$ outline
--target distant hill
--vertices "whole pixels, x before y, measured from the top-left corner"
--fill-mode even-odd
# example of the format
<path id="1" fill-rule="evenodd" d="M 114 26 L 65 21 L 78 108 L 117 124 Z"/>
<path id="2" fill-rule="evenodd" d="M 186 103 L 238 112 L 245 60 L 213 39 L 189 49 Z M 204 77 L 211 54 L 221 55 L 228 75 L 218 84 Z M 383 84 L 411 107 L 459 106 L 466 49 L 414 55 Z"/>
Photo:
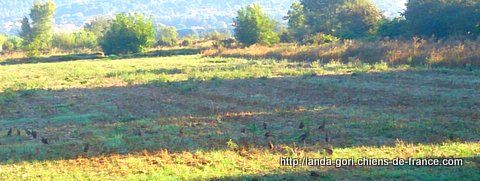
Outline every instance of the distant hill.
<path id="1" fill-rule="evenodd" d="M 223 29 L 228 28 L 238 9 L 246 5 L 256 2 L 260 3 L 266 10 L 269 14 L 279 20 L 286 14 L 291 4 L 294 0 L 192 0 L 134 0 L 55 0 L 57 7 L 55 18 L 57 29 L 66 30 L 72 30 L 81 26 L 86 22 L 99 15 L 112 15 L 119 12 L 141 12 L 151 16 L 156 22 L 171 26 L 175 26 L 179 29 Z M 17 33 L 19 26 L 19 21 L 23 16 L 27 15 L 34 0 L 5 0 L 0 2 L 0 32 L 11 34 Z M 406 0 L 397 1 L 385 0 L 374 0 L 381 10 L 388 16 L 395 16 L 402 10 Z"/>

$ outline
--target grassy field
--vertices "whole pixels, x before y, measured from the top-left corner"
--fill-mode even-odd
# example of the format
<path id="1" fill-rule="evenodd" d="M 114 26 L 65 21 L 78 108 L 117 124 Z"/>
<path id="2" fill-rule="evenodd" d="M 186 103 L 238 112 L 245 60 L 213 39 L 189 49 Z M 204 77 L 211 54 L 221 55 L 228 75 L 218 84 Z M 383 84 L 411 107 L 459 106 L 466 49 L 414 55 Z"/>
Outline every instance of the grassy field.
<path id="1" fill-rule="evenodd" d="M 457 69 L 431 69 L 405 66 L 391 67 L 384 63 L 369 64 L 311 63 L 268 60 L 251 60 L 232 58 L 204 58 L 199 55 L 122 59 L 105 59 L 47 62 L 0 62 L 0 180 L 36 179 L 89 180 L 195 180 L 226 179 L 230 180 L 281 179 L 311 180 L 318 179 L 369 180 L 373 179 L 430 180 L 480 180 L 480 72 Z M 412 166 L 390 167 L 280 167 L 280 157 L 306 157 L 315 158 L 396 158 L 465 158 L 464 166 L 450 167 L 416 167 Z M 37 138 L 26 134 L 26 130 L 37 133 Z"/>

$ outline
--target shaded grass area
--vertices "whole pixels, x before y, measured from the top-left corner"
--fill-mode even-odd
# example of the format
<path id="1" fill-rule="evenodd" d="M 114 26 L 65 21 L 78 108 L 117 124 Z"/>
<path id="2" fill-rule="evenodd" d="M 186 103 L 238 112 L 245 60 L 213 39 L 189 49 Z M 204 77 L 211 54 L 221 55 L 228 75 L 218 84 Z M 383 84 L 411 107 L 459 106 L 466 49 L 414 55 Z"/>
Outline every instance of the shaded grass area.
<path id="1" fill-rule="evenodd" d="M 311 172 L 319 172 L 311 179 L 379 179 L 385 177 L 395 179 L 419 179 L 430 174 L 434 178 L 454 179 L 467 177 L 478 178 L 478 155 L 480 151 L 479 140 L 480 80 L 478 72 L 448 69 L 430 69 L 405 67 L 390 67 L 383 63 L 375 64 L 305 63 L 268 60 L 251 60 L 228 58 L 201 58 L 197 56 L 179 56 L 175 57 L 98 61 L 82 61 L 0 66 L 0 166 L 0 177 L 14 179 L 28 173 L 25 177 L 71 178 L 200 179 L 255 179 L 310 178 Z M 453 157 L 468 158 L 464 167 L 448 167 L 324 168 L 280 168 L 279 161 L 280 156 L 308 157 L 327 157 L 324 147 L 333 147 L 333 158 L 354 157 L 384 158 L 403 157 Z M 37 130 L 39 139 L 34 139 L 23 132 L 24 128 Z M 15 129 L 13 136 L 6 136 L 10 128 Z M 41 143 L 40 137 L 48 139 L 49 145 Z M 15 130 L 21 130 L 21 135 L 16 135 Z M 270 141 L 274 146 L 273 151 L 269 147 Z M 305 141 L 300 139 L 306 133 Z"/>

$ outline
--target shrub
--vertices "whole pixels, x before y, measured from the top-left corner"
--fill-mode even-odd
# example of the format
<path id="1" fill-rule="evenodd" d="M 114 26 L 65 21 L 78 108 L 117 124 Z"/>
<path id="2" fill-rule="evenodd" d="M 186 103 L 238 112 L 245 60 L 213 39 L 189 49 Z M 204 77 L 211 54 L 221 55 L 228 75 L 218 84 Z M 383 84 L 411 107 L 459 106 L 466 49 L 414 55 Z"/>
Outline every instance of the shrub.
<path id="1" fill-rule="evenodd" d="M 58 34 L 54 34 L 52 40 L 52 46 L 56 48 L 67 50 L 73 49 L 74 47 L 75 40 L 73 36 L 73 34 L 67 33 L 56 33 Z"/>
<path id="2" fill-rule="evenodd" d="M 14 51 L 22 49 L 23 39 L 17 36 L 11 36 L 13 37 L 9 37 L 7 41 L 3 44 L 3 50 L 6 51 Z"/>
<path id="3" fill-rule="evenodd" d="M 181 46 L 182 46 L 186 47 L 191 46 L 195 44 L 196 37 L 192 36 L 185 36 L 187 37 L 183 37 L 181 41 Z"/>
<path id="4" fill-rule="evenodd" d="M 54 34 L 52 42 L 52 46 L 59 49 L 64 50 L 88 49 L 93 50 L 97 48 L 98 46 L 97 40 L 95 34 L 92 32 L 87 31 L 83 30 L 80 30 L 80 31 L 72 33 L 64 33 Z"/>
<path id="5" fill-rule="evenodd" d="M 165 46 L 169 47 L 177 45 L 178 37 L 178 33 L 175 27 L 161 26 L 160 26 L 157 31 L 157 45 L 160 46 Z"/>
<path id="6" fill-rule="evenodd" d="M 219 41 L 227 39 L 231 37 L 230 35 L 226 33 L 222 33 L 216 30 L 215 30 L 211 32 L 206 34 L 204 37 L 204 39 L 208 40 Z"/>
<path id="7" fill-rule="evenodd" d="M 147 48 L 152 46 L 155 40 L 155 31 L 152 20 L 146 18 L 140 14 L 117 14 L 111 25 L 109 29 L 102 38 L 100 45 L 103 50 L 107 55 L 112 54 L 120 54 L 137 53 L 145 51 Z"/>
<path id="8" fill-rule="evenodd" d="M 213 43 L 214 48 L 218 48 L 222 47 L 227 48 L 233 48 L 237 45 L 237 41 L 233 38 L 228 38 L 226 39 L 217 41 Z"/>
<path id="9" fill-rule="evenodd" d="M 73 36 L 74 36 L 75 48 L 91 49 L 92 50 L 96 49 L 98 47 L 98 43 L 96 35 L 92 32 L 82 30 L 79 31 L 74 33 Z"/>
<path id="10" fill-rule="evenodd" d="M 0 52 L 3 51 L 3 47 L 5 43 L 6 43 L 8 39 L 7 36 L 0 34 Z"/>
<path id="11" fill-rule="evenodd" d="M 381 21 L 377 34 L 381 37 L 397 38 L 402 37 L 408 37 L 408 33 L 409 34 L 406 20 L 403 18 L 396 18 L 392 20 L 385 19 Z"/>
<path id="12" fill-rule="evenodd" d="M 280 36 L 280 42 L 285 43 L 290 43 L 295 42 L 295 38 L 294 37 L 290 31 L 281 31 Z"/>
<path id="13" fill-rule="evenodd" d="M 332 35 L 329 35 L 321 33 L 317 33 L 316 35 L 309 37 L 308 37 L 304 40 L 306 44 L 315 45 L 320 45 L 328 43 L 334 43 L 340 40 L 336 37 Z"/>

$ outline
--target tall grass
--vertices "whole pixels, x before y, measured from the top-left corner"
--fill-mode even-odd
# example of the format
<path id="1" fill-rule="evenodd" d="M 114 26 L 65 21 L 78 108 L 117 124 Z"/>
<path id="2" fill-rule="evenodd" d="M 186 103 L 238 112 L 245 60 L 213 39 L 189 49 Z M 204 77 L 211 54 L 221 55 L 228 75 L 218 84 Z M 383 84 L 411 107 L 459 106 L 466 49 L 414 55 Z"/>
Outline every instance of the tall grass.
<path id="1" fill-rule="evenodd" d="M 347 40 L 337 43 L 314 46 L 278 45 L 270 47 L 256 45 L 246 48 L 228 49 L 224 48 L 210 49 L 203 52 L 203 55 L 217 57 L 215 56 L 257 59 L 260 58 L 287 59 L 297 61 L 315 61 L 328 62 L 332 61 L 349 62 L 355 62 L 359 61 L 367 63 L 383 62 L 387 62 L 391 64 L 405 64 L 416 65 L 420 64 L 434 66 L 462 67 L 467 66 L 480 66 L 480 40 L 430 40 L 414 38 L 411 40 L 387 40 L 369 41 Z"/>

